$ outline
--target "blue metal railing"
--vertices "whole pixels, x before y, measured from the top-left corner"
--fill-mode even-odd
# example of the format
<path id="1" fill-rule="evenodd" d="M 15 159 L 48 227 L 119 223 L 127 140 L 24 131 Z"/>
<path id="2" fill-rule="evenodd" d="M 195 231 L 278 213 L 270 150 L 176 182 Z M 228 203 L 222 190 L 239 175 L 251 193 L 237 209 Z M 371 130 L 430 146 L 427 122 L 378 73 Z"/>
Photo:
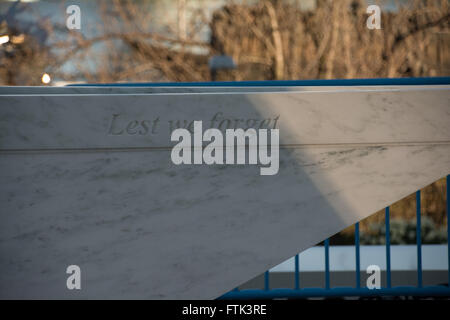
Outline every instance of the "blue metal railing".
<path id="1" fill-rule="evenodd" d="M 330 276 L 329 257 L 329 239 L 326 239 L 324 242 L 325 254 L 325 287 L 328 291 L 330 288 Z"/>
<path id="2" fill-rule="evenodd" d="M 355 263 L 355 267 L 356 271 L 355 270 L 356 276 L 356 288 L 360 288 L 361 281 L 360 278 L 360 247 L 359 228 L 359 222 L 355 224 L 355 259 L 356 259 Z"/>
<path id="3" fill-rule="evenodd" d="M 269 275 L 270 277 L 269 271 L 266 271 L 265 274 L 265 284 L 264 288 L 266 291 L 270 290 Z"/>
<path id="4" fill-rule="evenodd" d="M 446 184 L 446 197 L 447 217 L 447 233 L 448 247 L 447 245 L 448 253 L 448 284 L 450 287 L 450 244 L 449 246 L 450 240 L 450 175 L 447 175 Z"/>
<path id="5" fill-rule="evenodd" d="M 416 227 L 417 251 L 417 285 L 420 289 L 422 286 L 422 260 L 421 239 L 421 194 L 420 190 L 416 192 L 416 220 L 417 218 Z"/>
<path id="6" fill-rule="evenodd" d="M 83 86 L 106 87 L 269 87 L 273 86 L 277 87 L 292 86 L 361 86 L 384 85 L 446 85 L 450 84 L 450 77 L 418 77 L 416 78 L 380 78 L 358 79 L 334 79 L 326 80 L 322 79 L 306 80 L 276 80 L 254 81 L 229 81 L 207 82 L 177 82 L 143 83 L 120 83 L 98 84 L 89 84 L 85 83 L 81 84 L 72 84 L 67 86 Z"/>
<path id="7" fill-rule="evenodd" d="M 298 253 L 295 257 L 295 289 L 298 290 L 300 289 L 300 284 L 299 267 L 299 255 Z"/>
<path id="8" fill-rule="evenodd" d="M 390 218 L 390 210 L 388 206 L 385 210 L 385 239 L 386 243 L 385 247 L 386 255 L 386 287 L 375 289 L 361 288 L 360 269 L 360 249 L 359 222 L 355 224 L 355 287 L 330 287 L 330 276 L 329 239 L 324 240 L 325 262 L 325 288 L 300 288 L 300 276 L 299 253 L 295 257 L 295 276 L 293 289 L 270 289 L 270 272 L 266 271 L 264 275 L 264 290 L 256 289 L 248 290 L 240 290 L 237 288 L 230 292 L 220 297 L 219 299 L 264 299 L 287 298 L 330 297 L 360 296 L 365 297 L 394 296 L 445 296 L 450 297 L 450 215 L 450 175 L 446 176 L 446 191 L 447 231 L 448 271 L 448 281 L 447 285 L 435 286 L 423 286 L 421 220 L 421 194 L 420 190 L 416 192 L 416 236 L 417 258 L 417 286 L 400 286 L 392 287 L 391 276 L 391 261 Z"/>

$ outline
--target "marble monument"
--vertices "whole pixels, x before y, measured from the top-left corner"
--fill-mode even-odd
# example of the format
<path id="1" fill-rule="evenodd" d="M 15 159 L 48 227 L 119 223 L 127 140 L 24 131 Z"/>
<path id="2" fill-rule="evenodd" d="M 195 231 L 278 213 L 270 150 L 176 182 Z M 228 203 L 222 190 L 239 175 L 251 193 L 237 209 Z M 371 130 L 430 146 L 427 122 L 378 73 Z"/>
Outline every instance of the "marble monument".
<path id="1" fill-rule="evenodd" d="M 174 88 L 0 88 L 0 298 L 57 298 L 213 299 L 292 256 L 436 180 L 450 173 L 450 86 L 446 85 L 414 86 L 247 88 Z M 279 173 L 271 176 L 260 176 L 258 167 L 245 165 L 175 165 L 169 160 L 173 144 L 169 136 L 176 127 L 191 129 L 193 121 L 202 121 L 205 126 L 222 130 L 233 128 L 277 128 L 280 134 Z M 75 264 L 81 269 L 81 290 L 68 290 L 66 268 Z"/>

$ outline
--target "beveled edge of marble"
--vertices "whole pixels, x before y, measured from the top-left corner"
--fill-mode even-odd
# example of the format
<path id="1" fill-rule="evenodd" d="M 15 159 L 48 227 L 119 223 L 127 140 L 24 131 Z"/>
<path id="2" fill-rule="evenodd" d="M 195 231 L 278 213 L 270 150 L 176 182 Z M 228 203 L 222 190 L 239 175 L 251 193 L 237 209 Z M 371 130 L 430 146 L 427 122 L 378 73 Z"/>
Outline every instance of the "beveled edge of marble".
<path id="1" fill-rule="evenodd" d="M 120 94 L 19 95 L 5 96 L 10 98 L 9 105 L 0 103 L 0 112 L 3 111 L 6 120 L 1 137 L 0 152 L 23 151 L 47 151 L 52 152 L 59 150 L 71 152 L 85 150 L 149 150 L 166 149 L 171 147 L 169 135 L 143 136 L 136 137 L 116 136 L 113 145 L 110 134 L 105 135 L 111 126 L 111 114 L 119 112 L 134 117 L 150 110 L 166 115 L 174 114 L 182 119 L 191 116 L 206 120 L 204 111 L 209 110 L 214 95 L 231 96 L 224 99 L 224 103 L 232 103 L 231 112 L 239 112 L 243 118 L 260 113 L 289 114 L 300 116 L 300 121 L 305 128 L 288 129 L 290 136 L 286 136 L 282 147 L 302 147 L 338 145 L 379 145 L 432 144 L 448 144 L 450 140 L 449 132 L 443 133 L 440 128 L 448 117 L 445 111 L 445 102 L 450 96 L 450 85 L 433 86 L 411 86 L 407 88 L 399 86 L 394 89 L 383 88 L 335 90 L 323 90 L 323 87 L 313 87 L 321 91 L 245 92 L 203 92 L 138 94 L 134 93 Z M 423 134 L 413 133 L 403 123 L 403 131 L 411 133 L 400 135 L 393 135 L 390 141 L 387 133 L 382 134 L 366 132 L 358 133 L 359 137 L 354 137 L 352 131 L 341 133 L 336 137 L 332 132 L 327 133 L 328 141 L 324 140 L 323 134 L 305 141 L 309 131 L 304 129 L 312 126 L 302 110 L 296 108 L 306 102 L 311 110 L 311 103 L 319 103 L 322 113 L 315 116 L 323 123 L 330 125 L 332 130 L 344 130 L 338 128 L 324 111 L 335 112 L 333 97 L 329 97 L 330 105 L 322 100 L 320 93 L 341 94 L 340 105 L 354 103 L 352 110 L 359 113 L 360 107 L 366 104 L 364 93 L 393 93 L 403 99 L 409 100 L 403 108 L 409 103 L 417 110 L 417 102 L 406 93 L 413 92 L 419 97 L 421 92 L 428 92 L 427 101 L 434 99 L 439 102 L 436 110 L 428 115 L 433 123 L 423 123 L 422 127 L 428 135 L 422 138 Z M 64 119 L 63 113 L 67 108 L 72 117 L 70 122 L 77 122 L 79 129 L 75 130 L 72 123 L 65 126 L 54 124 L 48 119 L 50 113 L 57 120 Z M 71 103 L 68 107 L 64 101 L 64 97 L 79 99 L 102 98 L 90 105 Z M 193 108 L 184 108 L 186 101 L 175 98 L 179 96 L 189 96 L 194 103 Z M 29 138 L 23 141 L 23 133 L 14 128 L 24 124 Z M 339 123 L 345 126 L 364 119 L 346 117 L 344 123 Z M 292 100 L 294 95 L 310 94 L 311 99 Z M 385 114 L 382 118 L 384 127 L 394 120 Z M 45 103 L 26 104 L 36 98 L 42 97 Z M 249 101 L 231 98 L 232 95 L 249 96 Z M 106 99 L 111 96 L 117 96 L 122 98 L 114 100 L 112 106 Z M 83 127 L 95 136 L 94 141 L 82 131 Z M 281 108 L 276 107 L 281 103 L 276 96 L 284 97 L 285 105 Z M 419 124 L 421 115 L 413 113 L 414 123 Z M 136 97 L 131 104 L 125 104 L 126 97 Z M 148 101 L 144 98 L 155 99 L 152 107 L 148 108 Z M 346 92 L 360 93 L 352 100 Z M 41 127 L 36 121 L 51 123 L 46 127 Z M 208 99 L 196 99 L 195 96 L 210 96 Z M 47 107 L 48 99 L 55 98 L 54 102 Z M 367 104 L 367 111 L 374 110 L 374 106 Z M 33 106 L 39 107 L 40 114 L 35 113 Z M 62 136 L 63 140 L 51 136 L 52 134 Z M 31 116 L 36 119 L 30 121 L 23 120 Z M 429 93 L 433 91 L 440 92 L 439 96 Z M 23 99 L 28 102 L 24 104 L 19 101 Z M 172 108 L 164 109 L 168 103 Z M 394 132 L 392 123 L 389 130 Z M 174 97 L 169 101 L 164 97 Z M 265 106 L 260 109 L 260 101 Z M 97 129 L 91 129 L 94 123 Z M 396 112 L 401 110 L 399 105 Z M 168 118 L 175 120 L 180 118 Z M 12 120 L 10 124 L 8 117 Z M 79 108 L 80 112 L 75 111 Z"/>

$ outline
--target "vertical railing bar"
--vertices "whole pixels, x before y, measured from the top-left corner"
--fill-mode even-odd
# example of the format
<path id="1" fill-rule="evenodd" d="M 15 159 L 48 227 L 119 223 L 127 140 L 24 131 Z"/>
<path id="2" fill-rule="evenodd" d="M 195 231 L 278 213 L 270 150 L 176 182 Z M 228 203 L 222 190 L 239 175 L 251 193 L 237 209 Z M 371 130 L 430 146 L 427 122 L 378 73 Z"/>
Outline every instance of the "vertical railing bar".
<path id="1" fill-rule="evenodd" d="M 359 227 L 359 223 L 358 221 L 355 225 L 355 258 L 356 276 L 356 280 L 355 278 L 356 284 L 356 288 L 360 288 L 360 242 Z"/>
<path id="2" fill-rule="evenodd" d="M 329 260 L 329 239 L 327 239 L 324 241 L 325 259 L 325 287 L 326 289 L 330 289 L 330 279 Z"/>
<path id="3" fill-rule="evenodd" d="M 298 290 L 300 289 L 299 270 L 299 255 L 298 253 L 295 257 L 295 289 Z"/>
<path id="4" fill-rule="evenodd" d="M 386 280 L 387 288 L 391 288 L 391 262 L 390 241 L 390 207 L 386 207 L 385 210 L 385 241 L 386 249 L 385 247 L 386 253 Z"/>
<path id="5" fill-rule="evenodd" d="M 266 271 L 265 274 L 265 289 L 266 291 L 270 289 L 269 282 L 269 271 Z"/>
<path id="6" fill-rule="evenodd" d="M 418 284 L 417 282 L 418 287 L 422 287 L 422 261 L 421 240 L 421 193 L 419 189 L 416 193 L 416 226 L 417 258 L 417 278 Z"/>
<path id="7" fill-rule="evenodd" d="M 448 256 L 448 286 L 450 286 L 450 237 L 450 175 L 447 175 L 446 182 L 446 199 L 447 219 L 447 238 Z"/>

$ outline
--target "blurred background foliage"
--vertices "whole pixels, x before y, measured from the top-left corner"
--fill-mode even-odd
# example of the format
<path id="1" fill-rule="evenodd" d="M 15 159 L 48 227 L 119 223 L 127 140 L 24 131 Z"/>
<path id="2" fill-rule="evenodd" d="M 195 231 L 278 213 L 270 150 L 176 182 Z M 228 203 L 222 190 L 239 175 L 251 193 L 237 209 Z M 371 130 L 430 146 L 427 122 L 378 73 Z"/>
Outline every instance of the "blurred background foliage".
<path id="1" fill-rule="evenodd" d="M 39 85 L 44 71 L 52 76 L 53 82 L 93 82 L 208 81 L 212 78 L 207 62 L 212 56 L 224 54 L 232 57 L 237 67 L 233 70 L 224 71 L 217 75 L 217 80 L 264 80 L 441 76 L 450 75 L 450 12 L 449 0 L 381 0 L 377 1 L 355 0 L 233 0 L 158 0 L 36 1 L 26 3 L 0 0 L 0 35 L 9 35 L 10 41 L 0 46 L 0 85 Z M 381 30 L 369 30 L 366 26 L 368 3 L 379 3 L 382 11 Z M 81 30 L 68 30 L 65 25 L 67 15 L 65 11 L 69 4 L 79 4 L 81 11 Z"/>
<path id="2" fill-rule="evenodd" d="M 47 72 L 51 77 L 50 85 L 62 85 L 75 82 L 104 83 L 123 82 L 210 81 L 212 74 L 207 62 L 214 56 L 227 55 L 233 59 L 236 69 L 219 71 L 215 79 L 228 81 L 255 80 L 445 76 L 450 76 L 450 6 L 448 0 L 387 0 L 383 1 L 347 0 L 273 0 L 269 1 L 243 0 L 163 0 L 35 1 L 28 3 L 0 0 L 0 85 L 42 85 L 42 75 Z M 446 209 L 445 179 L 441 179 L 422 190 L 423 238 L 424 243 L 440 243 L 445 241 Z M 391 210 L 391 237 L 393 243 L 415 243 L 415 193 L 392 205 Z M 362 243 L 384 244 L 384 210 L 360 222 Z M 66 6 L 77 3 L 81 9 L 81 30 L 68 30 L 65 25 Z M 366 26 L 368 3 L 378 3 L 382 8 L 381 30 L 369 30 Z M 352 226 L 330 239 L 333 244 L 353 244 L 354 238 Z"/>

